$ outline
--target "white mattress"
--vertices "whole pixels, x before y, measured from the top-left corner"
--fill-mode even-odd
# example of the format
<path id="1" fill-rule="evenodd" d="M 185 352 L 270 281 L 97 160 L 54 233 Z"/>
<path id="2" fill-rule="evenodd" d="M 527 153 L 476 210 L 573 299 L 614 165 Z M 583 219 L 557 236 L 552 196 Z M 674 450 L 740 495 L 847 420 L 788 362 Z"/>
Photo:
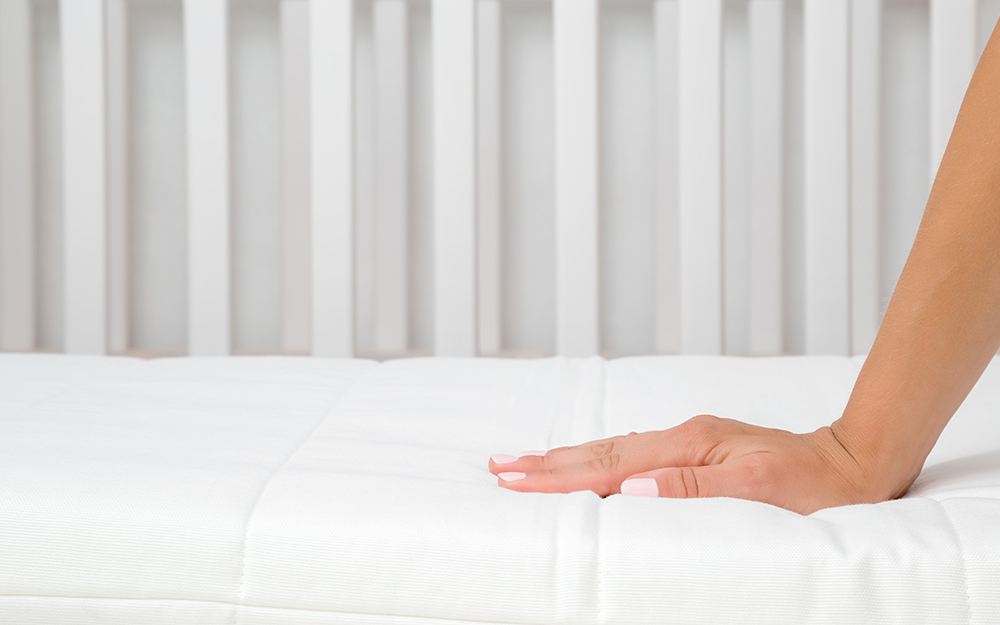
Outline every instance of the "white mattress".
<path id="1" fill-rule="evenodd" d="M 806 517 L 764 504 L 732 499 L 681 500 L 516 493 L 499 488 L 487 469 L 488 454 L 552 447 L 634 430 L 663 429 L 703 412 L 806 432 L 839 417 L 863 360 L 831 357 L 753 359 L 697 357 L 514 361 L 426 359 L 373 362 L 294 358 L 171 359 L 148 361 L 40 355 L 4 355 L 0 357 L 0 623 L 169 623 L 244 624 L 645 623 L 1000 623 L 1000 361 L 994 361 L 946 431 L 921 477 L 904 500 L 824 510 Z"/>

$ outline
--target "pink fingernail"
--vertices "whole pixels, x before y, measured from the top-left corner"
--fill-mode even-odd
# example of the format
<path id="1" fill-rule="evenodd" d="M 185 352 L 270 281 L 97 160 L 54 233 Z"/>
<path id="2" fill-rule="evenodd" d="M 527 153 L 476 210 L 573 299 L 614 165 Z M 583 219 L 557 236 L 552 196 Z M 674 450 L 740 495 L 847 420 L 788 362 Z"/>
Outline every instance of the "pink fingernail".
<path id="1" fill-rule="evenodd" d="M 526 473 L 516 472 L 507 472 L 503 473 L 499 473 L 498 476 L 501 479 L 507 482 L 512 482 L 521 480 L 526 477 Z"/>
<path id="2" fill-rule="evenodd" d="M 530 456 L 545 456 L 547 452 L 543 451 L 524 451 L 519 453 L 519 457 Z"/>
<path id="3" fill-rule="evenodd" d="M 506 464 L 514 462 L 519 459 L 517 457 L 505 454 L 495 454 L 491 456 L 491 458 L 495 464 Z"/>
<path id="4" fill-rule="evenodd" d="M 657 481 L 652 478 L 638 478 L 625 480 L 622 484 L 620 490 L 623 495 L 650 497 L 659 497 Z"/>

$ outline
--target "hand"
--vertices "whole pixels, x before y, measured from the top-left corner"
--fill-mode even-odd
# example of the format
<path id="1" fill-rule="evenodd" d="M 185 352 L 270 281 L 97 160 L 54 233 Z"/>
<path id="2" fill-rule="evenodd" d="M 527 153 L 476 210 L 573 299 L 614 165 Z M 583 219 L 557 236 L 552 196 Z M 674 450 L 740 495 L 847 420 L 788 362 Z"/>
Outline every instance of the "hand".
<path id="1" fill-rule="evenodd" d="M 544 456 L 526 455 L 519 458 L 497 454 L 490 459 L 489 468 L 502 487 L 515 491 L 557 493 L 590 490 L 603 497 L 616 493 L 679 498 L 708 497 L 730 497 L 760 501 L 806 515 L 826 507 L 886 500 L 891 493 L 882 493 L 829 426 L 806 434 L 759 427 L 710 415 L 699 415 L 674 428 L 611 438 L 550 450 Z"/>

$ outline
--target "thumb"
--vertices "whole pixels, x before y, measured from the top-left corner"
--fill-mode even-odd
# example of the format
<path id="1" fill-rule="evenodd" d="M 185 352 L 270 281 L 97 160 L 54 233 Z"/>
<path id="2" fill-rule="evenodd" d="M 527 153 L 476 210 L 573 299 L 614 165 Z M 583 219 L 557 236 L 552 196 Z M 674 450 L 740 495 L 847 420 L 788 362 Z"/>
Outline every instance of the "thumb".
<path id="1" fill-rule="evenodd" d="M 687 498 L 721 497 L 729 496 L 731 481 L 735 478 L 730 467 L 722 464 L 715 465 L 688 467 L 673 467 L 654 470 L 633 475 L 623 482 L 620 489 L 621 494 L 652 497 Z"/>

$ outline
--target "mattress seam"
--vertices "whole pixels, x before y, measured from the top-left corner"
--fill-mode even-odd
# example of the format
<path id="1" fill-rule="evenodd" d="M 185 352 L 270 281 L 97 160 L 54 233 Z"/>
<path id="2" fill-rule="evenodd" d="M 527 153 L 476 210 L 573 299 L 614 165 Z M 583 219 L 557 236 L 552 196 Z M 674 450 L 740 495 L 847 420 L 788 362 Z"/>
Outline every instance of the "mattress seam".
<path id="1" fill-rule="evenodd" d="M 59 595 L 4 594 L 0 593 L 0 599 L 6 598 L 19 599 L 78 600 L 87 600 L 117 602 L 152 602 L 230 606 L 236 609 L 245 608 L 280 611 L 301 612 L 313 614 L 359 616 L 368 617 L 374 617 L 385 616 L 433 622 L 468 623 L 475 623 L 485 625 L 509 625 L 507 621 L 491 621 L 471 619 L 457 619 L 446 617 L 438 617 L 379 612 L 364 612 L 280 606 L 256 605 L 221 600 L 203 599 L 136 597 L 63 596 Z"/>
<path id="2" fill-rule="evenodd" d="M 244 530 L 240 577 L 237 598 L 237 602 L 234 603 L 233 624 L 238 623 L 239 609 L 243 602 L 245 583 L 246 563 L 250 531 L 253 519 L 270 485 L 298 453 L 316 434 L 334 412 L 344 398 L 375 370 L 382 365 L 378 363 L 365 371 L 349 384 L 320 418 L 312 429 L 268 478 L 258 494 L 250 510 Z"/>

